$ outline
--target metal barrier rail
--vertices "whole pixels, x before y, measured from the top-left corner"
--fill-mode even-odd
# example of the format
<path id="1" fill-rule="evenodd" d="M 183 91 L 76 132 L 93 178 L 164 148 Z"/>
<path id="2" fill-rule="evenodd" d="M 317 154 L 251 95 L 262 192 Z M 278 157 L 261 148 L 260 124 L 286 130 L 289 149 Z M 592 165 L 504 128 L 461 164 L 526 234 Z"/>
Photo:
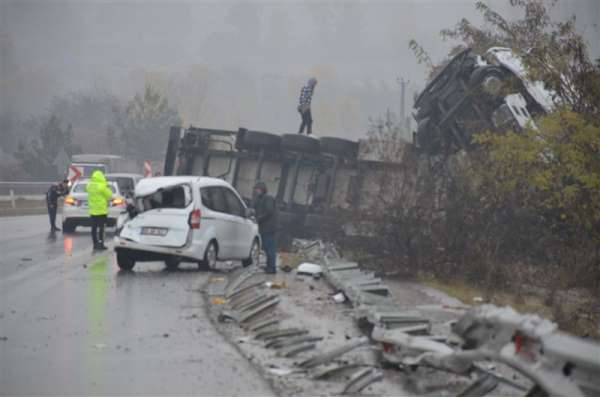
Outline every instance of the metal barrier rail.
<path id="1" fill-rule="evenodd" d="M 54 181 L 34 181 L 28 182 L 6 181 L 0 181 L 0 196 L 14 196 L 18 197 L 27 196 L 35 196 L 44 195 Z"/>

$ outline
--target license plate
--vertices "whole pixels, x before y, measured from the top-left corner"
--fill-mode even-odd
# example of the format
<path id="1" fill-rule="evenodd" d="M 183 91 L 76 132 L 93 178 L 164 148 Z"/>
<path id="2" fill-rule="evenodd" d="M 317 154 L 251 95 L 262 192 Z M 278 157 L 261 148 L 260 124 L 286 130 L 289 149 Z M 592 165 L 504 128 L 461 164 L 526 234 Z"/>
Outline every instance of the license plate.
<path id="1" fill-rule="evenodd" d="M 158 236 L 164 236 L 168 233 L 168 228 L 152 227 L 143 227 L 141 231 L 142 236 L 143 235 Z"/>

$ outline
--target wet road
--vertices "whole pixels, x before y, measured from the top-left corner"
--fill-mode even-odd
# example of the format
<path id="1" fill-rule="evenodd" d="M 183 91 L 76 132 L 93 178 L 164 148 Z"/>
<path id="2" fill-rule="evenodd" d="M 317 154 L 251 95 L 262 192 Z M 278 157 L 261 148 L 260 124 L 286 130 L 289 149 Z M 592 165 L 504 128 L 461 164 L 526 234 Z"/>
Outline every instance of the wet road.
<path id="1" fill-rule="evenodd" d="M 230 395 L 259 396 L 272 395 L 270 388 L 248 362 L 218 334 L 206 317 L 203 297 L 198 291 L 208 280 L 210 273 L 197 271 L 195 265 L 185 263 L 181 271 L 165 272 L 162 263 L 146 263 L 136 267 L 133 273 L 119 272 L 112 253 L 92 254 L 88 228 L 82 228 L 72 235 L 48 235 L 47 216 L 0 217 L 0 395 Z"/>

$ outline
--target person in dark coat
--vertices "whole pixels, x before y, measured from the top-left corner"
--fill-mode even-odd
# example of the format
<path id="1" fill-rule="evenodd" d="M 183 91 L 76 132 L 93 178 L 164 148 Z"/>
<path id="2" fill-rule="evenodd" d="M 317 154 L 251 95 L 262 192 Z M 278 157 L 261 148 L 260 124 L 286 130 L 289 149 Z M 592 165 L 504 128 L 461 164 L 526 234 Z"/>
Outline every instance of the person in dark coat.
<path id="1" fill-rule="evenodd" d="M 299 104 L 297 109 L 301 116 L 301 123 L 299 131 L 299 135 L 303 133 L 306 126 L 307 135 L 312 135 L 312 124 L 313 122 L 311 110 L 311 102 L 314 91 L 317 81 L 314 77 L 308 80 L 306 85 L 302 87 L 300 96 L 299 100 Z"/>
<path id="2" fill-rule="evenodd" d="M 62 230 L 55 225 L 57 211 L 58 201 L 59 196 L 65 196 L 68 192 L 68 180 L 63 180 L 62 182 L 53 184 L 46 193 L 46 200 L 50 223 L 51 228 L 51 232 L 59 231 Z"/>
<path id="3" fill-rule="evenodd" d="M 259 228 L 259 232 L 261 236 L 262 245 L 267 257 L 267 262 L 265 272 L 268 274 L 276 274 L 276 242 L 277 222 L 278 214 L 275 199 L 271 196 L 267 194 L 267 187 L 264 182 L 258 181 L 254 187 L 254 193 L 255 197 L 254 202 L 255 215 Z"/>

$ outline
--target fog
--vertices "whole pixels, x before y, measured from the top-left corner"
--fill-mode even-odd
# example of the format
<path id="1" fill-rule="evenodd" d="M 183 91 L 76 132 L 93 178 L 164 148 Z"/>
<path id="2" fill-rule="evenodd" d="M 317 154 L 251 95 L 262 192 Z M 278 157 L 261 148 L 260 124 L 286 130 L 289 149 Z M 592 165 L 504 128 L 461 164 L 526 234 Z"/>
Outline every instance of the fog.
<path id="1" fill-rule="evenodd" d="M 378 116 L 387 110 L 398 111 L 400 102 L 399 77 L 409 81 L 407 101 L 425 85 L 426 69 L 418 64 L 407 44 L 413 37 L 428 50 L 434 61 L 443 59 L 451 43 L 441 41 L 439 31 L 465 17 L 473 21 L 479 20 L 472 0 L 383 1 L 355 2 L 345 1 L 195 2 L 173 1 L 0 1 L 0 67 L 2 116 L 18 121 L 44 111 L 53 97 L 75 92 L 106 92 L 126 101 L 150 83 L 157 87 L 179 111 L 184 124 L 234 130 L 240 126 L 279 133 L 296 132 L 300 122 L 296 109 L 300 87 L 313 75 L 319 82 L 313 100 L 314 129 L 317 134 L 355 138 L 364 136 L 370 117 Z M 600 55 L 597 23 L 600 19 L 600 3 L 593 0 L 561 1 L 554 13 L 560 16 L 577 14 L 578 26 L 588 38 L 593 55 Z M 507 11 L 507 2 L 493 1 L 494 7 Z M 102 136 L 106 131 L 100 126 L 92 133 Z"/>

